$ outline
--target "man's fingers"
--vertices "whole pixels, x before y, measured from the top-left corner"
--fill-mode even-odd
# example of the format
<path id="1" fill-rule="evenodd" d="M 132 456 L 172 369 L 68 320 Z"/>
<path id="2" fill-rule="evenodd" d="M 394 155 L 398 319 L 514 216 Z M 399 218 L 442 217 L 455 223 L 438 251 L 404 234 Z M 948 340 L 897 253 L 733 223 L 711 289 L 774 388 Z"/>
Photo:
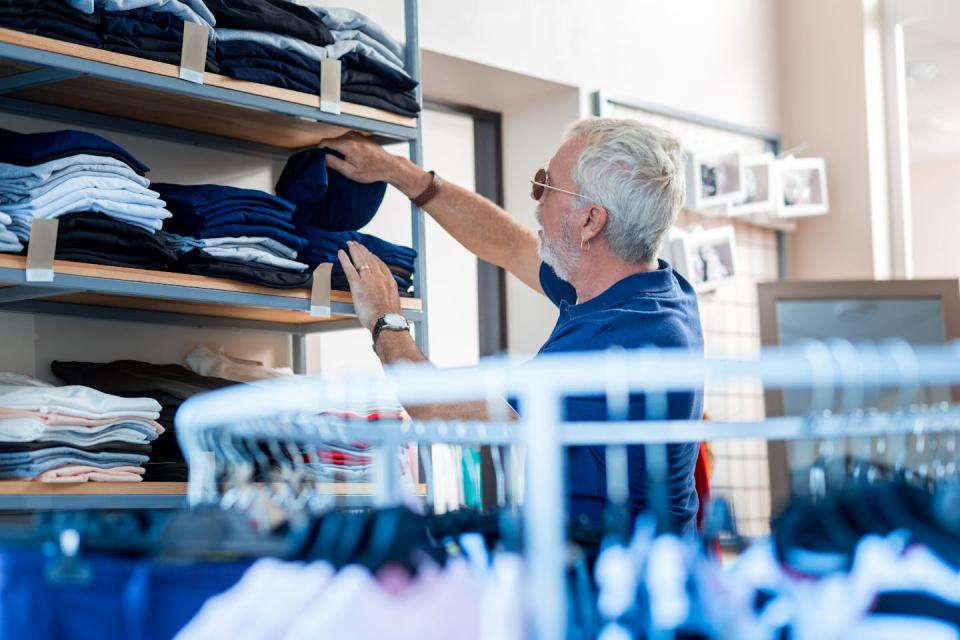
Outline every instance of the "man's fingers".
<path id="1" fill-rule="evenodd" d="M 355 283 L 359 279 L 358 273 L 353 264 L 350 258 L 345 251 L 339 249 L 338 256 L 342 268 L 352 289 Z"/>
<path id="2" fill-rule="evenodd" d="M 357 167 L 356 167 L 348 161 L 329 154 L 326 157 L 326 161 L 327 167 L 349 177 L 356 171 Z"/>
<path id="3" fill-rule="evenodd" d="M 318 144 L 318 148 L 323 149 L 331 149 L 344 154 L 346 151 L 352 144 L 350 139 L 342 136 L 341 137 L 335 138 L 322 139 Z"/>

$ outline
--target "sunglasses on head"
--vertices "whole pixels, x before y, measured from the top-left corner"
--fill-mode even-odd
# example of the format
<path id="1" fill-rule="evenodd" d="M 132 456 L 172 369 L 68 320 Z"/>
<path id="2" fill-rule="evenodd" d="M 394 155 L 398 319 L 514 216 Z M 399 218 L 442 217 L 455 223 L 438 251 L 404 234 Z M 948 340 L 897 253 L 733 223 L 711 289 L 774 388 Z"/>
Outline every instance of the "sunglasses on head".
<path id="1" fill-rule="evenodd" d="M 539 202 L 543 196 L 546 188 L 577 197 L 586 198 L 584 195 L 555 187 L 548 183 L 548 175 L 546 169 L 540 168 L 536 173 L 534 177 L 531 181 L 532 187 L 531 196 L 535 201 Z"/>

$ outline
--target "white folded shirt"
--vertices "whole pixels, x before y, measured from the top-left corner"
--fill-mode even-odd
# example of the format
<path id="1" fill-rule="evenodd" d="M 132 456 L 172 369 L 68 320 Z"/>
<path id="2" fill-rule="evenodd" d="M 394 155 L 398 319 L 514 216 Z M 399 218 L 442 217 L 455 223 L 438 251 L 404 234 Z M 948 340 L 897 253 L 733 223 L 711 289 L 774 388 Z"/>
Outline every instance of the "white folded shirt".
<path id="1" fill-rule="evenodd" d="M 33 410 L 43 413 L 58 413 L 93 419 L 121 417 L 136 417 L 156 420 L 160 416 L 161 406 L 157 401 L 151 398 L 127 398 L 104 393 L 84 386 L 72 385 L 57 387 L 40 387 L 5 385 L 0 384 L 0 407 Z"/>

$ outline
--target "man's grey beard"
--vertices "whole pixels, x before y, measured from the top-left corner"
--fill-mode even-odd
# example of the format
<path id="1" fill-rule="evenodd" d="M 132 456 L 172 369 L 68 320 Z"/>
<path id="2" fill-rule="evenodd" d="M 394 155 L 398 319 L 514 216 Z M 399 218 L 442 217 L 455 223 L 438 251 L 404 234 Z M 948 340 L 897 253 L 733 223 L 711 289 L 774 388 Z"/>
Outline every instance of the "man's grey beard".
<path id="1" fill-rule="evenodd" d="M 573 271 L 579 264 L 580 255 L 576 247 L 572 242 L 568 233 L 564 230 L 559 246 L 555 246 L 547 240 L 546 235 L 542 233 L 538 253 L 542 261 L 551 267 L 560 279 L 569 282 Z"/>

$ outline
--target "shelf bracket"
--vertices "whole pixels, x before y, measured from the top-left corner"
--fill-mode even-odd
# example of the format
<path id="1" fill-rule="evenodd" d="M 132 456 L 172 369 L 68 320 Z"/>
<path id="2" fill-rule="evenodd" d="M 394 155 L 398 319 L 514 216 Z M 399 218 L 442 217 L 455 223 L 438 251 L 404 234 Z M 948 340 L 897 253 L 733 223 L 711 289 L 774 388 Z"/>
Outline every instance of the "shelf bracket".
<path id="1" fill-rule="evenodd" d="M 78 293 L 78 290 L 64 288 L 32 286 L 20 285 L 22 286 L 15 286 L 0 288 L 0 304 L 27 300 L 31 300 L 74 293 Z"/>
<path id="2" fill-rule="evenodd" d="M 85 75 L 79 72 L 52 68 L 42 68 L 3 77 L 0 77 L 0 94 L 11 92 L 24 89 L 63 81 Z"/>

